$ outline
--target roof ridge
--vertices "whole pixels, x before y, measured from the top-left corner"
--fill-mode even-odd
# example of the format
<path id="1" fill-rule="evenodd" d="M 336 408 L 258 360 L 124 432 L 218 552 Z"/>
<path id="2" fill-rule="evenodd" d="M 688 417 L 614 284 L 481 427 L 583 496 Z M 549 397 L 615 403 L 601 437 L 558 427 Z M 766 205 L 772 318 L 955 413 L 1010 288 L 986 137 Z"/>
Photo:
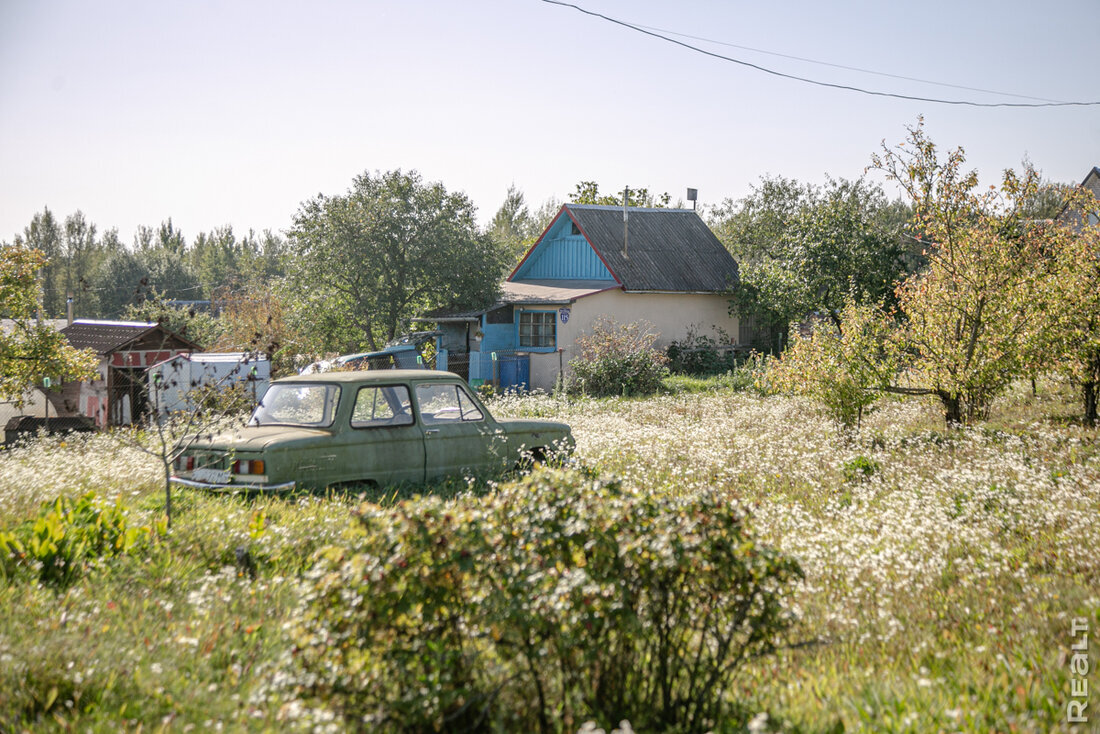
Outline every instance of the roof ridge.
<path id="1" fill-rule="evenodd" d="M 656 207 L 646 207 L 628 206 L 627 209 L 632 212 L 657 212 L 680 213 L 698 213 L 697 210 L 684 208 Z M 562 206 L 573 209 L 608 210 L 620 211 L 624 208 L 618 204 L 612 205 L 566 203 Z"/>

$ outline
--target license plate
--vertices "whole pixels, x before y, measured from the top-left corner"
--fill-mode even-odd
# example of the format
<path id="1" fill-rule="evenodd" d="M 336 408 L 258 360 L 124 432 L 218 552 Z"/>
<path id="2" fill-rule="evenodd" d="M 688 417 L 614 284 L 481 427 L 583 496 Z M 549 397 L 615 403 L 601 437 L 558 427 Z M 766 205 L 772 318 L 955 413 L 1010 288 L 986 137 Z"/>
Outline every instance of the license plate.
<path id="1" fill-rule="evenodd" d="M 192 478 L 197 481 L 214 484 L 228 484 L 230 476 L 229 471 L 206 468 L 198 468 L 193 471 Z"/>

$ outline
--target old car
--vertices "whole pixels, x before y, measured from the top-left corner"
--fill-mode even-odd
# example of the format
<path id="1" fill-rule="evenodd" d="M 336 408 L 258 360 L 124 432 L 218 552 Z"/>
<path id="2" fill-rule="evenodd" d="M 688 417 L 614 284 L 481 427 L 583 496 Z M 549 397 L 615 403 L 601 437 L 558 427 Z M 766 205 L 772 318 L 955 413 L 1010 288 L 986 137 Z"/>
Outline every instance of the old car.
<path id="1" fill-rule="evenodd" d="M 460 476 L 491 472 L 516 465 L 523 457 L 570 450 L 573 441 L 569 425 L 545 420 L 495 419 L 457 374 L 425 370 L 334 372 L 294 376 L 273 381 L 245 427 L 217 435 L 187 438 L 181 445 L 172 480 L 176 484 L 211 489 L 277 491 L 405 482 L 419 483 L 449 476 Z"/>

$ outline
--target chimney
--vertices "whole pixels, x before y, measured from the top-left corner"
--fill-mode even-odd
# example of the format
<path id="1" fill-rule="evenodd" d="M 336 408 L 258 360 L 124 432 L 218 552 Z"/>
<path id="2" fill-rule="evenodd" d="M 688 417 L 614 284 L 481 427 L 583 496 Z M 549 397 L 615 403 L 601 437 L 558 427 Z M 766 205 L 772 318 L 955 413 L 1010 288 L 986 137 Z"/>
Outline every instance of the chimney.
<path id="1" fill-rule="evenodd" d="M 692 202 L 693 207 L 693 211 L 696 209 L 697 189 L 691 188 L 687 188 L 687 199 Z"/>
<path id="2" fill-rule="evenodd" d="M 624 233 L 622 254 L 625 259 L 629 259 L 628 250 L 628 223 L 629 215 L 628 211 L 629 191 L 629 187 L 625 187 L 623 194 L 623 211 Z"/>
<path id="3" fill-rule="evenodd" d="M 71 293 L 67 293 L 66 309 L 67 321 L 70 327 L 73 323 L 74 319 L 73 310 L 73 297 Z"/>

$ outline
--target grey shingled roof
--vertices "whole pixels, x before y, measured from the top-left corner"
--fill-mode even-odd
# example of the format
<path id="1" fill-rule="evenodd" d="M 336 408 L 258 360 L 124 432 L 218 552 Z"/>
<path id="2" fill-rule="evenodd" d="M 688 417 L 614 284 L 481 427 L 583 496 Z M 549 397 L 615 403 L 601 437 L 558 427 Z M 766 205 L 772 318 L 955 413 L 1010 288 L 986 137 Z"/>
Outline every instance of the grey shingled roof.
<path id="1" fill-rule="evenodd" d="M 694 210 L 630 207 L 627 255 L 623 256 L 623 209 L 619 206 L 566 204 L 564 208 L 627 291 L 718 292 L 731 290 L 739 284 L 738 264 Z"/>

